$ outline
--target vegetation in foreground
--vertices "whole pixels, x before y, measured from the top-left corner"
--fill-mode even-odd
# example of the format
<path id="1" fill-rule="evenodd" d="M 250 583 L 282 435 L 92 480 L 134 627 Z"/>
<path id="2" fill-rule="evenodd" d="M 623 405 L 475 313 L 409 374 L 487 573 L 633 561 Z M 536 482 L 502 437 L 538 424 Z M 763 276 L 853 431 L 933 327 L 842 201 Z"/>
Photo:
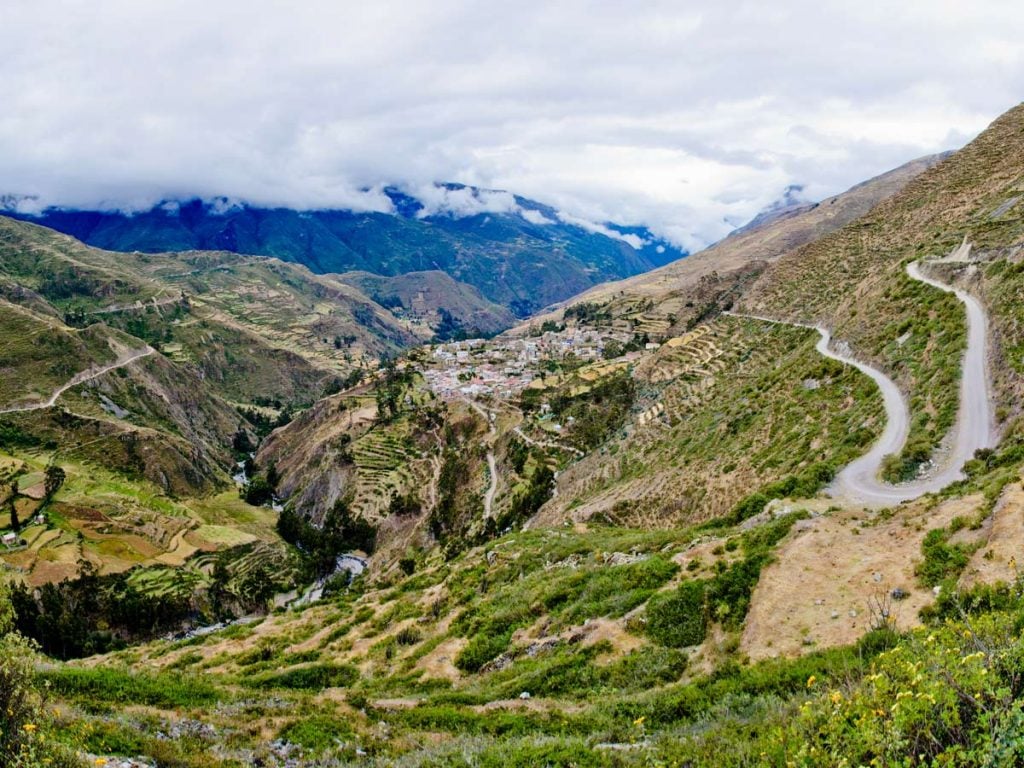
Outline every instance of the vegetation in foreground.
<path id="1" fill-rule="evenodd" d="M 947 595 L 928 616 L 927 626 L 900 636 L 880 613 L 873 630 L 854 646 L 750 665 L 731 658 L 710 674 L 685 674 L 686 653 L 650 644 L 610 663 L 600 661 L 608 648 L 548 649 L 521 663 L 517 674 L 493 669 L 458 684 L 411 675 L 375 676 L 353 668 L 284 657 L 253 658 L 238 673 L 204 672 L 199 653 L 191 672 L 180 667 L 149 673 L 108 661 L 97 667 L 46 667 L 33 674 L 32 647 L 6 627 L 4 672 L 24 696 L 15 714 L 0 713 L 8 766 L 42 765 L 10 755 L 47 755 L 59 765 L 76 765 L 71 753 L 139 755 L 167 766 L 322 765 L 480 766 L 485 765 L 668 766 L 1017 765 L 1024 756 L 1019 734 L 1024 721 L 1024 658 L 1022 581 Z M 531 699 L 513 693 L 529 682 Z M 54 699 L 43 714 L 41 690 Z M 251 671 L 292 665 L 286 673 Z"/>

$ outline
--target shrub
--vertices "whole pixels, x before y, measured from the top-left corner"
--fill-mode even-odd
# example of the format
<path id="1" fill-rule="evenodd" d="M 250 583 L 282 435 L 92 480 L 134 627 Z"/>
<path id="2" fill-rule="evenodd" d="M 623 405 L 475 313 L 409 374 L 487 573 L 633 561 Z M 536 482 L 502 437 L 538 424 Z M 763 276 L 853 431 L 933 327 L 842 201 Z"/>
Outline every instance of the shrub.
<path id="1" fill-rule="evenodd" d="M 938 528 L 928 532 L 922 542 L 922 552 L 925 559 L 915 567 L 915 573 L 924 586 L 933 587 L 945 581 L 957 578 L 969 561 L 969 549 L 961 544 L 950 544 L 948 540 L 951 534 L 946 528 Z"/>
<path id="2" fill-rule="evenodd" d="M 679 649 L 645 645 L 621 658 L 612 664 L 600 670 L 600 678 L 606 684 L 616 689 L 627 690 L 643 690 L 677 680 L 681 677 L 687 666 L 687 655 Z"/>
<path id="3" fill-rule="evenodd" d="M 1019 737 L 1024 724 L 1020 672 L 1024 646 L 1009 614 L 990 614 L 972 619 L 969 629 L 963 622 L 919 631 L 877 658 L 871 675 L 854 684 L 823 691 L 774 733 L 768 747 L 771 763 L 805 765 L 837 762 L 841 756 L 844 764 L 917 765 L 1020 765 L 1024 757 L 1024 746 Z"/>
<path id="4" fill-rule="evenodd" d="M 52 721 L 46 713 L 44 697 L 35 685 L 34 668 L 37 661 L 34 647 L 30 642 L 13 631 L 14 617 L 7 584 L 0 581 L 0 764 L 8 768 L 34 768 L 40 764 L 60 768 L 80 767 L 80 762 L 53 739 Z"/>
<path id="5" fill-rule="evenodd" d="M 290 743 L 297 744 L 308 750 L 320 752 L 329 747 L 334 746 L 353 735 L 351 730 L 343 720 L 321 715 L 315 715 L 290 722 L 279 731 L 278 738 Z"/>
<path id="6" fill-rule="evenodd" d="M 506 650 L 511 639 L 512 629 L 492 633 L 483 632 L 476 634 L 457 656 L 454 662 L 456 667 L 462 671 L 468 673 L 477 672 L 488 662 Z"/>
<path id="7" fill-rule="evenodd" d="M 358 669 L 349 665 L 315 664 L 309 666 L 299 667 L 276 673 L 268 673 L 243 681 L 247 685 L 264 689 L 279 688 L 299 690 L 316 691 L 331 687 L 349 687 L 359 679 Z"/>
<path id="8" fill-rule="evenodd" d="M 404 626 L 395 636 L 396 641 L 399 645 L 408 646 L 414 645 L 420 641 L 422 636 L 418 629 L 413 626 Z"/>
<path id="9" fill-rule="evenodd" d="M 701 644 L 705 638 L 707 627 L 705 600 L 706 585 L 704 581 L 685 581 L 673 592 L 657 595 L 650 600 L 646 609 L 647 622 L 646 633 L 656 642 L 666 647 L 677 648 Z"/>

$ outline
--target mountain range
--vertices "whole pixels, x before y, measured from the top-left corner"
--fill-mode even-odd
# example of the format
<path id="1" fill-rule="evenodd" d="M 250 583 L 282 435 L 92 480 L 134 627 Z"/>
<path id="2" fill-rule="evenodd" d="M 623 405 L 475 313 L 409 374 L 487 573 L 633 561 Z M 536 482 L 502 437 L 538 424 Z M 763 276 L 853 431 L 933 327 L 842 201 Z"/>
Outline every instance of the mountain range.
<path id="1" fill-rule="evenodd" d="M 3 213 L 59 230 L 95 247 L 115 251 L 155 253 L 168 251 L 213 250 L 268 256 L 302 264 L 316 273 L 365 272 L 382 276 L 397 276 L 415 272 L 441 271 L 478 291 L 482 297 L 522 317 L 602 282 L 631 276 L 686 256 L 685 252 L 643 228 L 592 223 L 560 214 L 555 208 L 507 193 L 446 183 L 433 187 L 434 202 L 429 204 L 395 188 L 384 190 L 392 209 L 390 213 L 264 208 L 224 200 L 166 200 L 146 211 L 130 212 L 49 208 L 33 214 L 18 212 L 25 201 L 9 197 Z"/>

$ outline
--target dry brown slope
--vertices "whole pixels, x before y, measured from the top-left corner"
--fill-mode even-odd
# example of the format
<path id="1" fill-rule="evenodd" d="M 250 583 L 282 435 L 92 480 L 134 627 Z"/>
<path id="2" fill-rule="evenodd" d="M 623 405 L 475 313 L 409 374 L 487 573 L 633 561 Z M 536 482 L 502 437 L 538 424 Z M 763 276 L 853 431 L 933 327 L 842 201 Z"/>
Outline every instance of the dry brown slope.
<path id="1" fill-rule="evenodd" d="M 840 194 L 752 227 L 743 228 L 704 250 L 660 268 L 626 280 L 602 284 L 561 304 L 551 317 L 561 313 L 562 309 L 584 302 L 606 302 L 616 297 L 659 300 L 684 287 L 696 284 L 702 278 L 716 272 L 723 273 L 741 269 L 757 261 L 773 261 L 804 245 L 838 229 L 868 212 L 882 201 L 902 190 L 909 182 L 942 160 L 946 155 L 932 155 L 909 162 L 895 169 L 857 185 Z M 548 316 L 533 319 L 540 322 Z"/>

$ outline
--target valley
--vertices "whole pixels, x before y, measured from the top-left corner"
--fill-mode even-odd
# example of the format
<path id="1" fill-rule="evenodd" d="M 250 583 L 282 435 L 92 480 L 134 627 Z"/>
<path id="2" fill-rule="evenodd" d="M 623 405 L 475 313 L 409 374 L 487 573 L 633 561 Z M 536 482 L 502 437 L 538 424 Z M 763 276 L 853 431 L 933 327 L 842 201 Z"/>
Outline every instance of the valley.
<path id="1" fill-rule="evenodd" d="M 822 202 L 768 213 L 707 250 L 622 281 L 596 285 L 501 332 L 512 308 L 459 288 L 460 307 L 434 300 L 450 278 L 317 274 L 289 262 L 228 252 L 119 253 L 92 248 L 32 223 L 0 219 L 0 501 L 11 516 L 0 557 L 16 628 L 52 657 L 34 673 L 52 695 L 48 734 L 100 761 L 143 755 L 156 765 L 662 765 L 834 764 L 809 749 L 896 765 L 893 743 L 911 732 L 937 764 L 984 740 L 963 707 L 976 707 L 1013 730 L 1018 638 L 1020 573 L 1013 554 L 1023 543 L 1024 269 L 1024 107 L 1016 107 L 958 153 L 918 161 Z M 493 323 L 482 337 L 462 338 L 445 312 Z"/>

